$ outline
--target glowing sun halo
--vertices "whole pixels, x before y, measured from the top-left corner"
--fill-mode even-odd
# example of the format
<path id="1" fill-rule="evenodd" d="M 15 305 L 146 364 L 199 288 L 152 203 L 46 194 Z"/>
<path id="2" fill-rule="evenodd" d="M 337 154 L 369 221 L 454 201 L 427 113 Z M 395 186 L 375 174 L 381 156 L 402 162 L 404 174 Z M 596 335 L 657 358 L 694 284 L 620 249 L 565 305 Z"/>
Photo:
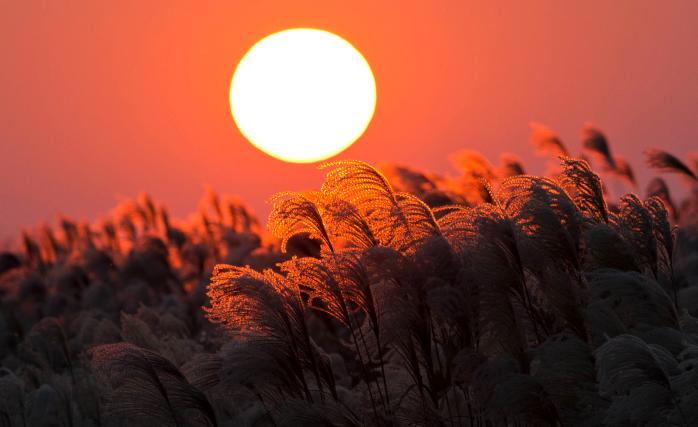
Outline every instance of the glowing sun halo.
<path id="1" fill-rule="evenodd" d="M 230 104 L 234 120 L 243 135 L 255 146 L 269 155 L 289 162 L 306 163 L 318 161 L 334 156 L 347 148 L 362 135 L 374 114 L 376 99 L 375 79 L 369 65 L 360 52 L 344 39 L 332 33 L 317 29 L 297 28 L 274 33 L 257 42 L 243 57 L 233 75 L 230 92 Z"/>

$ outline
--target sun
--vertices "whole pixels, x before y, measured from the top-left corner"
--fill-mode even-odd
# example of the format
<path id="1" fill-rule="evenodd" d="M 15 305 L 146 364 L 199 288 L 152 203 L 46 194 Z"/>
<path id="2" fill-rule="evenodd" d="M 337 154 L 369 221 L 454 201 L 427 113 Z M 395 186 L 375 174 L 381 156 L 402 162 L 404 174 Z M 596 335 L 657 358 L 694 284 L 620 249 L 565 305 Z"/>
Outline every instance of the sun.
<path id="1" fill-rule="evenodd" d="M 360 52 L 340 36 L 319 29 L 297 28 L 277 32 L 259 40 L 242 58 L 233 75 L 230 91 L 230 106 L 235 123 L 245 137 L 255 146 L 269 155 L 288 162 L 307 163 L 323 160 L 344 151 L 363 134 L 374 114 L 376 102 L 376 84 L 371 68 Z"/>

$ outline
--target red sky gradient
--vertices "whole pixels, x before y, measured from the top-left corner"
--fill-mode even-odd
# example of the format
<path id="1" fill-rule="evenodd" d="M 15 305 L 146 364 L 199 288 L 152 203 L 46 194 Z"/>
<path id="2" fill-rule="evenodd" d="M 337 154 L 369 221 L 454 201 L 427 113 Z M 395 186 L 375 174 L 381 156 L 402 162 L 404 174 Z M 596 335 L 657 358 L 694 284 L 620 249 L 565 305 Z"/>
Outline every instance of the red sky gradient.
<path id="1" fill-rule="evenodd" d="M 142 190 L 167 203 L 178 216 L 192 211 L 207 184 L 221 192 L 239 195 L 263 216 L 269 211 L 264 202 L 276 191 L 318 187 L 322 174 L 312 165 L 285 164 L 251 147 L 235 128 L 228 105 L 229 82 L 237 62 L 253 43 L 271 33 L 291 27 L 316 27 L 336 33 L 353 43 L 365 56 L 375 72 L 378 91 L 377 113 L 364 136 L 338 158 L 355 158 L 373 163 L 396 161 L 441 172 L 448 170 L 447 154 L 462 148 L 477 149 L 496 162 L 499 152 L 509 151 L 536 165 L 527 142 L 529 121 L 540 121 L 559 131 L 565 141 L 576 151 L 582 122 L 593 121 L 608 134 L 615 152 L 628 157 L 639 172 L 642 148 L 658 145 L 679 155 L 698 150 L 698 3 L 694 1 L 526 1 L 282 1 L 263 0 L 191 3 L 164 1 L 72 2 L 4 1 L 0 7 L 0 235 L 12 235 L 22 226 L 31 226 L 60 212 L 80 218 L 93 218 L 112 207 L 118 197 L 134 197 Z"/>

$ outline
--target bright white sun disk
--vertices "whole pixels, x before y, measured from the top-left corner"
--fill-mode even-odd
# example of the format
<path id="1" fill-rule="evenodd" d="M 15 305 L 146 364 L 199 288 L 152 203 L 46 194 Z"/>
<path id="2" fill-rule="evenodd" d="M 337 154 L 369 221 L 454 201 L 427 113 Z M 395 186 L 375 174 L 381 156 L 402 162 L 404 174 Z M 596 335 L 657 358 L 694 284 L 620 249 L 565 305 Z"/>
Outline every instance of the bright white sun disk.
<path id="1" fill-rule="evenodd" d="M 362 55 L 349 43 L 335 34 L 315 29 L 300 28 L 278 32 L 266 37 L 254 45 L 241 60 L 233 76 L 230 93 L 230 101 L 233 117 L 242 134 L 255 146 L 270 155 L 289 162 L 305 163 L 319 161 L 335 155 L 347 148 L 362 135 L 374 114 L 376 99 L 375 81 L 370 67 Z"/>

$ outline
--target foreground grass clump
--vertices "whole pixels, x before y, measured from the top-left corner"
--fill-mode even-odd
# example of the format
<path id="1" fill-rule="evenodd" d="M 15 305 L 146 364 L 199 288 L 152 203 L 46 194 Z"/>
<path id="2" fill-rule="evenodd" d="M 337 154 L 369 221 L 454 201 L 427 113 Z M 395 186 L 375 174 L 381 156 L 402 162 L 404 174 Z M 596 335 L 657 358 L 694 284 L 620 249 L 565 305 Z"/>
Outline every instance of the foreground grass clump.
<path id="1" fill-rule="evenodd" d="M 677 172 L 692 182 L 689 197 L 677 208 L 662 178 L 652 180 L 646 199 L 632 193 L 613 196 L 589 163 L 594 160 L 608 183 L 635 188 L 634 173 L 626 161 L 612 154 L 604 134 L 589 125 L 583 130 L 583 156 L 574 159 L 553 131 L 536 124 L 531 142 L 558 159 L 545 177 L 526 175 L 523 164 L 506 154 L 497 168 L 471 150 L 457 153 L 452 159 L 460 174 L 445 177 L 391 164 L 378 169 L 359 161 L 328 162 L 325 182 L 315 191 L 281 193 L 273 197 L 268 236 L 242 203 L 208 193 L 196 217 L 184 223 L 171 220 L 165 209 L 146 196 L 120 207 L 100 224 L 82 224 L 63 219 L 58 229 L 47 227 L 23 236 L 23 252 L 3 254 L 0 264 L 1 315 L 0 320 L 0 425 L 298 425 L 617 426 L 646 425 L 687 426 L 698 424 L 698 235 L 698 202 L 694 171 L 672 155 L 656 149 L 647 151 L 648 165 L 661 171 Z"/>

